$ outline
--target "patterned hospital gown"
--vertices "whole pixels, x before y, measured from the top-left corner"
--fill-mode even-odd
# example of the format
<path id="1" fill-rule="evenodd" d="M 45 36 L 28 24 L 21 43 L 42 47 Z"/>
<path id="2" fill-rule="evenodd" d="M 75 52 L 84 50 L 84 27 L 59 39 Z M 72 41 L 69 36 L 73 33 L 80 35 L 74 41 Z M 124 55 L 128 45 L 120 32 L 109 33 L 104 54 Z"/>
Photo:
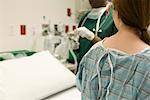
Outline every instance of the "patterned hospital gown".
<path id="1" fill-rule="evenodd" d="M 78 71 L 76 80 L 76 84 L 82 95 L 82 100 L 150 100 L 150 48 L 146 48 L 146 49 L 142 51 L 132 55 L 129 55 L 121 51 L 109 48 L 109 49 L 104 48 L 101 41 L 94 45 L 89 51 L 83 58 L 79 66 L 79 70 Z"/>

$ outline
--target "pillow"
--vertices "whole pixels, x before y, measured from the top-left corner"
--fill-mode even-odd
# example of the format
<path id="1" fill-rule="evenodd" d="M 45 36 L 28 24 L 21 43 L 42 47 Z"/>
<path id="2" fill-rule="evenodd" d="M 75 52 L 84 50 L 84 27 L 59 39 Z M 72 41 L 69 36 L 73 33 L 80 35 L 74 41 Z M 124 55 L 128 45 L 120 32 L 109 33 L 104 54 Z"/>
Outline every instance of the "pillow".
<path id="1" fill-rule="evenodd" d="M 46 97 L 55 93 L 71 87 L 75 85 L 75 75 L 65 67 L 47 51 L 42 51 L 44 52 L 37 53 L 31 56 L 17 59 L 8 60 L 1 62 L 0 63 L 0 100 L 38 100 Z"/>

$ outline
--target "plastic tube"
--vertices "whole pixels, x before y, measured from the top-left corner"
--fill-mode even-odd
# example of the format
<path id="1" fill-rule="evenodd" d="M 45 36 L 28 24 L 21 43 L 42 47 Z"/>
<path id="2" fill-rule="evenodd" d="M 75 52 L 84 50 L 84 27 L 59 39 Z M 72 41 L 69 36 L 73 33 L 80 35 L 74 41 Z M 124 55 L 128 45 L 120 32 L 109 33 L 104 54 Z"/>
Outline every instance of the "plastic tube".
<path id="1" fill-rule="evenodd" d="M 71 47 L 71 43 L 70 41 L 69 43 L 69 50 L 73 58 L 75 63 L 73 64 L 75 64 L 75 68 L 74 73 L 78 72 L 77 71 L 78 61 L 77 63 L 77 58 L 72 48 Z M 68 36 L 68 38 L 69 42 L 70 40 Z"/>

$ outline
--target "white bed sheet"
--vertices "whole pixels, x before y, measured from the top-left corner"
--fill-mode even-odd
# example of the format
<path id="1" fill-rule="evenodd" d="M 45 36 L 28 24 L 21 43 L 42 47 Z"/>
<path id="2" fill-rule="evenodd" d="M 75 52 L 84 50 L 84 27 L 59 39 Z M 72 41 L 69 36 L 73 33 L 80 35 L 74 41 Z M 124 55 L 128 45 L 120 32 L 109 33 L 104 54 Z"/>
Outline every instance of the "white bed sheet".
<path id="1" fill-rule="evenodd" d="M 71 87 L 73 88 L 68 89 L 56 94 L 49 97 L 45 99 L 42 100 L 81 100 L 81 94 L 79 90 L 75 87 Z"/>
<path id="2" fill-rule="evenodd" d="M 44 52 L 40 52 L 28 57 L 25 57 L 17 59 L 8 60 L 1 62 L 0 63 L 0 100 L 39 100 L 50 95 L 52 95 L 68 88 L 75 86 L 75 75 L 65 67 L 55 58 L 47 51 L 42 51 Z"/>

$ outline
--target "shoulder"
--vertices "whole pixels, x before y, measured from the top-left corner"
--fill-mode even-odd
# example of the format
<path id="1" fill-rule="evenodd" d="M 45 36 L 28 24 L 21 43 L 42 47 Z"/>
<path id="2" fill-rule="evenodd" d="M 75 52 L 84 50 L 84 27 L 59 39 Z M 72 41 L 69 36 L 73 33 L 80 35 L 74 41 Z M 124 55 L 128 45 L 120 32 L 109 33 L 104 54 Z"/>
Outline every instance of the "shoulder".
<path id="1" fill-rule="evenodd" d="M 141 66 L 141 69 L 146 72 L 148 71 L 150 74 L 150 48 L 145 49 L 143 52 L 139 53 L 141 54 L 136 55 L 136 59 L 139 63 L 139 66 Z"/>
<path id="2" fill-rule="evenodd" d="M 102 41 L 100 41 L 98 42 L 92 46 L 89 50 L 85 55 L 83 58 L 86 58 L 86 60 L 91 59 L 95 60 L 99 58 L 101 54 L 102 55 L 105 51 L 105 50 L 102 45 Z"/>
<path id="3" fill-rule="evenodd" d="M 144 60 L 148 60 L 150 64 L 150 47 L 148 47 L 145 49 L 139 54 L 137 56 L 142 58 Z"/>
<path id="4" fill-rule="evenodd" d="M 86 11 L 84 11 L 80 12 L 77 18 L 78 19 L 78 23 L 79 23 L 78 27 L 82 27 L 80 25 L 88 14 L 90 13 L 90 10 Z"/>

